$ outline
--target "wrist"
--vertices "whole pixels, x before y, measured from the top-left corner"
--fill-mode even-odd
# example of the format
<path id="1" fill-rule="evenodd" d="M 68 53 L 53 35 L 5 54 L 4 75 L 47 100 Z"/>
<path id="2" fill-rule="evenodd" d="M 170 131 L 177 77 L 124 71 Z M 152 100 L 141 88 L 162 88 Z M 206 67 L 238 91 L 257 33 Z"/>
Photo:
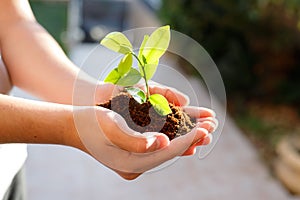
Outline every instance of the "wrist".
<path id="1" fill-rule="evenodd" d="M 119 92 L 123 90 L 123 87 L 120 87 L 116 85 L 109 83 L 100 82 L 97 86 L 95 96 L 95 105 L 98 104 L 103 103 L 107 101 L 112 97 L 119 93 Z"/>
<path id="2" fill-rule="evenodd" d="M 82 115 L 87 109 L 91 109 L 91 107 L 87 106 L 68 106 L 65 113 L 64 114 L 64 118 L 63 116 L 66 126 L 66 131 L 63 138 L 62 145 L 68 146 L 76 148 L 85 152 L 87 152 L 87 151 L 80 138 L 78 130 L 76 126 L 76 121 L 80 120 L 82 120 L 78 118 L 82 116 Z"/>

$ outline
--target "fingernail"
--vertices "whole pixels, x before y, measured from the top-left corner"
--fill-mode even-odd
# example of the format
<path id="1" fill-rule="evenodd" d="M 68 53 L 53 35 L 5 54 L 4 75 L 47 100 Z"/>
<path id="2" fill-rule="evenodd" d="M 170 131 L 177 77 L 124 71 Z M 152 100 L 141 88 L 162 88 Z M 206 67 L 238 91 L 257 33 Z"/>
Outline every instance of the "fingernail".
<path id="1" fill-rule="evenodd" d="M 157 144 L 157 138 L 154 136 L 151 136 L 147 137 L 147 148 L 152 147 L 150 146 L 155 145 L 156 148 Z"/>
<path id="2" fill-rule="evenodd" d="M 217 126 L 215 123 L 211 122 L 212 132 L 214 132 L 216 130 Z"/>
<path id="3" fill-rule="evenodd" d="M 156 144 L 156 149 L 160 149 L 161 143 L 159 139 L 157 137 L 156 139 L 156 143 L 155 146 Z"/>
<path id="4" fill-rule="evenodd" d="M 205 123 L 208 124 L 208 127 L 205 128 L 210 132 L 214 132 L 216 128 L 216 126 L 213 122 L 207 121 L 208 122 L 203 122 L 204 125 Z"/>
<path id="5" fill-rule="evenodd" d="M 212 141 L 212 135 L 211 134 L 206 137 L 204 138 L 203 139 L 201 143 L 201 145 L 207 145 L 211 143 Z"/>

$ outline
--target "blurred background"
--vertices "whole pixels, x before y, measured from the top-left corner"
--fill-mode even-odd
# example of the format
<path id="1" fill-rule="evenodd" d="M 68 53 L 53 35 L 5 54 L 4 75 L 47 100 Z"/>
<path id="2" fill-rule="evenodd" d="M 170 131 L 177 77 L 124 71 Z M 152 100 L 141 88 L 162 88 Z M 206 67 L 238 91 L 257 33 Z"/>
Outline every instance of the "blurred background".
<path id="1" fill-rule="evenodd" d="M 300 0 L 227 0 L 132 0 L 31 0 L 31 5 L 37 19 L 61 45 L 65 51 L 76 64 L 80 65 L 90 52 L 107 33 L 113 31 L 123 31 L 133 28 L 158 26 L 169 23 L 172 29 L 186 34 L 201 44 L 214 60 L 223 78 L 227 95 L 227 116 L 221 139 L 209 156 L 202 160 L 195 158 L 183 158 L 171 166 L 157 173 L 148 174 L 133 182 L 126 182 L 90 158 L 76 150 L 63 147 L 48 147 L 35 145 L 29 146 L 29 157 L 26 164 L 28 193 L 29 200 L 42 199 L 150 199 L 182 199 L 188 197 L 192 199 L 298 199 L 300 194 L 300 77 L 300 15 Z M 201 78 L 188 63 L 178 59 L 178 66 L 182 68 L 186 76 L 196 80 Z M 92 68 L 98 64 L 88 64 Z M 21 97 L 28 95 L 20 92 Z"/>

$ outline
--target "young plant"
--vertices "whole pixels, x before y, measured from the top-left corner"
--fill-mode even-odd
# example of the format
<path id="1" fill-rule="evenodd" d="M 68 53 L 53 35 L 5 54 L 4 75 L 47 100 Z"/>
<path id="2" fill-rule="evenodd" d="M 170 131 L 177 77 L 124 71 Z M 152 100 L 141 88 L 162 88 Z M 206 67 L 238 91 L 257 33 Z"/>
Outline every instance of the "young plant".
<path id="1" fill-rule="evenodd" d="M 132 45 L 128 39 L 125 35 L 119 32 L 114 32 L 107 34 L 100 43 L 101 44 L 109 49 L 124 55 L 120 61 L 117 67 L 112 70 L 107 76 L 103 82 L 109 82 L 117 85 L 124 86 L 126 90 L 135 100 L 141 104 L 149 101 L 159 115 L 166 115 L 172 112 L 169 106 L 168 102 L 165 97 L 159 94 L 150 94 L 148 81 L 152 78 L 156 71 L 159 61 L 160 57 L 164 54 L 167 49 L 169 45 L 170 39 L 170 28 L 168 25 L 159 28 L 154 31 L 151 35 L 145 35 L 137 56 L 133 50 Z M 143 90 L 132 86 L 138 83 L 142 78 L 145 82 L 146 90 L 146 95 Z M 138 70 L 133 67 L 133 58 L 137 59 L 138 65 Z"/>

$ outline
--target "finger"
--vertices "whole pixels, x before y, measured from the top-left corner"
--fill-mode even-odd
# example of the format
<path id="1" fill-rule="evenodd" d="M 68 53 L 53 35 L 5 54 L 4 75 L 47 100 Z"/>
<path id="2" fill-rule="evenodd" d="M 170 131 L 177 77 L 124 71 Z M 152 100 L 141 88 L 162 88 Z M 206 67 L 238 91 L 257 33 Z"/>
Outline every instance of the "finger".
<path id="1" fill-rule="evenodd" d="M 203 128 L 197 127 L 198 128 L 194 128 L 191 132 L 186 134 L 186 135 L 178 137 L 171 141 L 170 145 L 165 148 L 161 150 L 161 158 L 163 158 L 167 160 L 174 158 L 175 156 L 188 155 L 193 155 L 196 151 L 196 147 L 199 141 L 203 141 L 201 139 L 205 138 L 209 135 L 207 130 Z M 154 152 L 153 155 L 155 154 L 159 154 L 160 152 L 159 150 L 158 152 Z"/>
<path id="2" fill-rule="evenodd" d="M 202 127 L 202 125 L 201 123 L 199 128 L 197 128 L 198 133 L 198 137 L 195 137 L 191 145 L 182 155 L 182 156 L 186 156 L 193 155 L 196 153 L 196 147 L 199 146 L 199 142 L 203 142 L 204 138 L 207 138 L 209 133 L 208 130 Z"/>
<path id="3" fill-rule="evenodd" d="M 192 146 L 185 151 L 182 155 L 183 156 L 190 156 L 195 154 L 196 152 L 196 145 L 194 145 Z"/>
<path id="4" fill-rule="evenodd" d="M 94 97 L 94 104 L 98 105 L 99 104 L 107 102 L 110 99 L 118 94 L 125 89 L 123 88 L 125 87 L 115 85 L 110 83 L 99 83 L 96 88 L 96 89 Z"/>
<path id="5" fill-rule="evenodd" d="M 172 103 L 177 106 L 184 106 L 189 104 L 189 99 L 187 95 L 186 95 L 174 88 L 158 85 L 153 85 L 149 87 L 149 89 L 151 94 L 160 94 L 164 96 L 168 101 L 168 102 Z"/>
<path id="6" fill-rule="evenodd" d="M 186 150 L 182 155 L 183 156 L 190 156 L 195 154 L 196 152 L 196 147 L 198 146 L 207 145 L 211 143 L 212 141 L 212 135 L 209 135 L 201 139 L 196 143 Z"/>
<path id="7" fill-rule="evenodd" d="M 211 143 L 213 138 L 213 137 L 211 134 L 198 141 L 195 145 L 198 146 L 207 145 Z"/>
<path id="8" fill-rule="evenodd" d="M 204 122 L 200 122 L 200 127 L 205 129 L 208 130 L 209 133 L 211 133 L 215 131 L 216 129 L 216 124 L 210 121 L 202 121 Z"/>
<path id="9" fill-rule="evenodd" d="M 213 117 L 207 117 L 205 118 L 198 118 L 196 121 L 199 123 L 211 122 L 213 125 L 215 130 L 217 128 L 219 123 L 217 119 Z"/>
<path id="10" fill-rule="evenodd" d="M 177 156 L 181 156 L 194 142 L 194 144 L 206 135 L 208 134 L 206 129 L 199 128 L 194 128 L 192 131 L 183 136 L 177 138 L 173 140 L 166 146 L 158 151 L 151 152 L 147 153 L 134 153 L 115 149 L 116 147 L 111 149 L 111 154 L 115 154 L 122 157 L 126 157 L 126 160 L 110 160 L 105 164 L 108 166 L 112 166 L 113 170 L 118 170 L 123 172 L 136 174 L 143 173 L 148 170 L 161 164 L 166 161 L 171 159 Z M 124 178 L 129 179 L 131 177 L 127 177 L 128 174 Z"/>
<path id="11" fill-rule="evenodd" d="M 216 113 L 212 110 L 208 108 L 202 107 L 189 106 L 185 106 L 184 108 L 183 106 L 183 111 L 187 113 L 192 117 L 197 118 L 205 118 L 210 117 L 214 118 L 216 117 Z"/>
<path id="12" fill-rule="evenodd" d="M 185 153 L 181 154 L 182 155 L 184 154 L 189 155 L 193 155 L 196 151 L 195 147 L 196 147 L 199 141 L 201 141 L 208 136 L 209 133 L 207 129 L 201 127 L 201 125 L 197 125 L 199 126 L 195 128 L 191 131 L 195 133 L 186 133 L 189 134 L 194 134 L 194 136 L 192 137 L 190 137 L 190 141 L 189 145 L 187 145 L 183 152 Z M 181 137 L 183 137 L 182 135 Z"/>
<path id="13" fill-rule="evenodd" d="M 191 143 L 190 144 L 191 147 L 193 145 L 202 139 L 208 136 L 209 133 L 207 129 L 200 127 L 199 128 L 199 124 L 198 127 L 196 129 L 196 134 L 193 139 Z"/>
<path id="14" fill-rule="evenodd" d="M 157 133 L 157 135 L 147 136 L 148 137 L 142 136 L 138 136 L 129 134 L 122 131 L 119 131 L 118 133 L 111 135 L 108 136 L 108 138 L 113 144 L 122 149 L 131 152 L 139 153 L 143 153 L 155 151 L 160 149 L 168 145 L 169 141 L 168 137 L 162 134 Z"/>
<path id="15" fill-rule="evenodd" d="M 140 133 L 133 130 L 129 128 L 124 118 L 118 114 L 112 111 L 107 110 L 107 117 L 101 120 L 100 125 L 103 132 L 107 138 L 107 141 L 126 151 L 138 153 L 142 153 L 154 151 L 163 147 L 169 144 L 169 138 L 163 134 L 159 133 L 154 133 L 146 135 L 145 136 Z M 107 124 L 111 124 L 108 127 Z"/>
<path id="16" fill-rule="evenodd" d="M 142 134 L 149 138 L 149 134 L 151 135 L 155 135 L 158 144 L 156 145 L 152 145 L 144 152 L 152 152 L 163 148 L 169 145 L 170 142 L 168 136 L 166 136 L 166 135 L 162 133 L 153 132 L 149 133 L 148 131 L 148 133 L 144 133 Z"/>
<path id="17" fill-rule="evenodd" d="M 198 146 L 207 145 L 211 143 L 212 141 L 212 135 L 210 135 L 206 136 L 206 137 L 202 139 L 198 142 L 193 145 L 184 152 L 182 156 L 190 156 L 195 154 L 196 152 L 196 147 Z"/>

